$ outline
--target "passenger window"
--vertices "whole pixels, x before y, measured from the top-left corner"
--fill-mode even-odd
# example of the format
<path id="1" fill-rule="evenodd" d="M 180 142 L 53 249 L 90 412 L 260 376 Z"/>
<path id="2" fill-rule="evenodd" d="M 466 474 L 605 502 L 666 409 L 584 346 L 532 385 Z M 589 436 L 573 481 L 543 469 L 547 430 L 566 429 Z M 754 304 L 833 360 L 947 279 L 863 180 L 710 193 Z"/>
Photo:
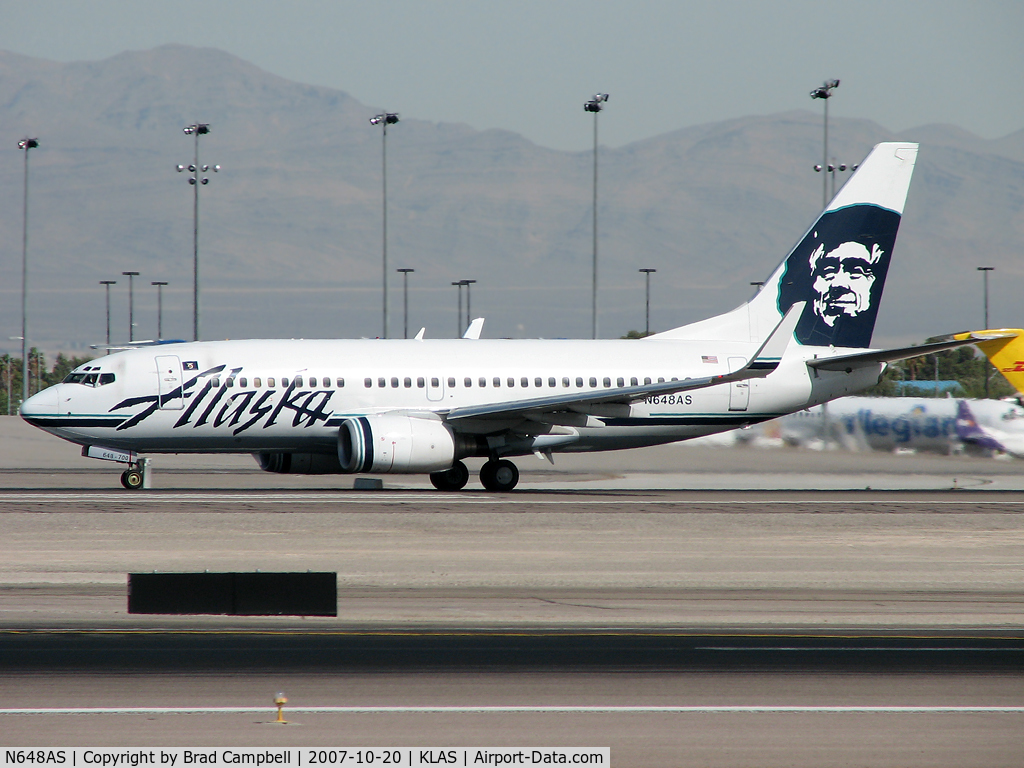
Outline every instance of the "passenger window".
<path id="1" fill-rule="evenodd" d="M 450 388 L 454 388 L 456 385 L 456 381 L 454 377 L 449 377 L 447 383 Z"/>
<path id="2" fill-rule="evenodd" d="M 399 384 L 399 380 L 398 377 L 391 377 L 391 381 L 390 381 L 392 389 L 393 388 L 398 388 Z"/>
<path id="3" fill-rule="evenodd" d="M 565 387 L 569 387 L 570 385 L 570 379 L 567 377 L 563 377 L 562 380 L 562 386 Z"/>
<path id="4" fill-rule="evenodd" d="M 652 382 L 651 378 L 649 377 L 645 377 L 644 380 L 644 385 L 650 385 Z"/>
<path id="5" fill-rule="evenodd" d="M 515 386 L 515 381 L 513 377 L 508 377 L 507 380 L 507 386 L 511 388 Z"/>
<path id="6" fill-rule="evenodd" d="M 100 375 L 99 382 L 100 386 L 112 383 L 115 381 L 115 374 L 111 373 L 104 373 Z"/>
<path id="7" fill-rule="evenodd" d="M 555 387 L 556 385 L 556 379 L 553 377 L 549 377 L 548 380 L 548 386 L 551 387 Z"/>
<path id="8" fill-rule="evenodd" d="M 527 377 L 522 377 L 520 381 L 521 386 L 524 388 L 528 388 L 529 384 L 529 381 Z"/>
<path id="9" fill-rule="evenodd" d="M 409 377 L 405 377 L 403 383 L 405 388 L 411 388 L 412 386 L 412 379 Z"/>
<path id="10" fill-rule="evenodd" d="M 312 388 L 316 388 L 318 379 L 314 376 L 315 377 L 310 377 L 309 382 L 309 386 Z M 324 380 L 324 386 L 329 386 L 329 379 L 325 378 Z"/>
<path id="11" fill-rule="evenodd" d="M 495 388 L 500 388 L 501 384 L 501 382 L 500 377 L 493 377 L 492 383 Z"/>
<path id="12" fill-rule="evenodd" d="M 437 377 L 432 377 L 431 380 L 431 387 L 434 388 L 439 388 L 440 386 L 440 379 Z"/>
<path id="13" fill-rule="evenodd" d="M 365 378 L 364 381 L 364 387 L 367 388 L 371 388 L 372 386 L 372 379 L 370 378 Z"/>
<path id="14" fill-rule="evenodd" d="M 478 380 L 479 385 L 481 388 L 486 387 L 486 378 L 484 377 L 479 377 L 479 382 Z"/>
<path id="15" fill-rule="evenodd" d="M 275 378 L 273 377 L 268 377 L 267 381 L 267 385 L 269 389 L 275 387 Z"/>
<path id="16" fill-rule="evenodd" d="M 609 377 L 604 377 L 603 380 L 603 386 L 607 388 L 611 386 L 611 381 Z"/>
<path id="17" fill-rule="evenodd" d="M 589 380 L 589 386 L 592 387 L 597 387 L 597 381 L 596 377 L 590 377 Z"/>
<path id="18" fill-rule="evenodd" d="M 247 387 L 248 383 L 246 377 L 240 377 L 239 380 L 239 386 L 243 388 Z"/>
<path id="19" fill-rule="evenodd" d="M 216 388 L 220 386 L 220 381 L 219 377 L 214 377 L 211 379 L 211 383 L 212 387 Z"/>
<path id="20" fill-rule="evenodd" d="M 225 381 L 225 386 L 229 388 L 233 388 L 234 386 L 235 379 L 231 377 L 230 377 Z"/>
<path id="21" fill-rule="evenodd" d="M 617 386 L 619 387 L 623 387 L 624 385 L 624 380 L 622 377 L 618 377 L 617 380 Z"/>
<path id="22" fill-rule="evenodd" d="M 472 387 L 472 380 L 469 376 L 464 379 L 464 386 L 468 388 Z"/>
<path id="23" fill-rule="evenodd" d="M 297 376 L 294 380 L 294 387 L 303 387 L 303 376 Z M 282 379 L 282 384 L 287 387 L 287 380 Z"/>
<path id="24" fill-rule="evenodd" d="M 638 386 L 638 379 L 635 377 L 631 377 L 630 381 L 630 385 L 633 386 Z"/>
<path id="25" fill-rule="evenodd" d="M 378 387 L 382 388 L 386 387 L 386 379 L 382 377 L 379 377 L 377 381 Z"/>
<path id="26" fill-rule="evenodd" d="M 424 377 L 417 377 L 417 388 L 424 388 L 426 384 Z M 434 379 L 432 386 L 437 386 L 436 379 Z"/>
<path id="27" fill-rule="evenodd" d="M 262 386 L 261 378 L 259 377 L 254 377 L 253 382 L 253 387 L 258 388 Z"/>
<path id="28" fill-rule="evenodd" d="M 337 388 L 345 388 L 345 379 L 340 377 L 336 379 L 336 384 Z M 329 379 L 325 378 L 324 382 L 324 386 L 329 386 Z"/>
<path id="29" fill-rule="evenodd" d="M 576 387 L 581 388 L 582 388 L 584 384 L 583 379 L 582 377 L 577 377 L 576 380 Z"/>
<path id="30" fill-rule="evenodd" d="M 534 379 L 534 386 L 539 388 L 542 387 L 542 380 L 539 376 Z"/>
<path id="31" fill-rule="evenodd" d="M 662 377 L 659 377 L 658 379 L 658 383 L 664 383 L 665 381 L 666 380 Z"/>

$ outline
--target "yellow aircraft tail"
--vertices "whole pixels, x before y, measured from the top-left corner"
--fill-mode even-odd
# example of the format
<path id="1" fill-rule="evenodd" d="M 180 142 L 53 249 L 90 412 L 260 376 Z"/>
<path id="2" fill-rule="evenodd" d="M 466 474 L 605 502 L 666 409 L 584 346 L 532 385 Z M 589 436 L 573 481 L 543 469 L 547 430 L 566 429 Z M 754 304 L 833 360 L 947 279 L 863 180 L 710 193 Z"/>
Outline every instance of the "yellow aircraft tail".
<path id="1" fill-rule="evenodd" d="M 956 334 L 952 337 L 957 340 L 974 339 L 975 345 L 986 355 L 990 362 L 1009 382 L 1019 392 L 1024 392 L 1024 329 L 994 329 Z"/>

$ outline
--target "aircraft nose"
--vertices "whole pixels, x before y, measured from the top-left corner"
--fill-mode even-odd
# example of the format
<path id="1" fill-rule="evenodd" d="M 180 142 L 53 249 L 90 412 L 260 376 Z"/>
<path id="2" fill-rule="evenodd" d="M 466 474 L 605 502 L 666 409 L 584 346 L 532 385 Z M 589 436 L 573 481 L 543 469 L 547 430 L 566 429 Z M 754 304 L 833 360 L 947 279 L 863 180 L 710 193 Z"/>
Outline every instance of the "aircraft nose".
<path id="1" fill-rule="evenodd" d="M 30 397 L 22 403 L 19 412 L 23 419 L 29 420 L 34 416 L 50 416 L 58 414 L 58 386 L 52 386 Z"/>

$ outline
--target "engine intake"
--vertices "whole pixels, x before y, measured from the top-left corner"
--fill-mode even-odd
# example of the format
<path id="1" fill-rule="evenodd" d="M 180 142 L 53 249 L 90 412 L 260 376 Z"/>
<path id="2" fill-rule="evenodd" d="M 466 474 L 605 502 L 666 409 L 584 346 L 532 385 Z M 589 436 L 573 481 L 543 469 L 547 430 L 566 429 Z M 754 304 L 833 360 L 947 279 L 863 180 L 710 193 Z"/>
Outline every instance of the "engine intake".
<path id="1" fill-rule="evenodd" d="M 342 471 L 348 473 L 428 473 L 450 468 L 456 460 L 476 452 L 476 440 L 455 434 L 447 425 L 435 418 L 414 418 L 402 413 L 392 412 L 347 419 L 340 425 L 338 440 L 338 458 Z"/>

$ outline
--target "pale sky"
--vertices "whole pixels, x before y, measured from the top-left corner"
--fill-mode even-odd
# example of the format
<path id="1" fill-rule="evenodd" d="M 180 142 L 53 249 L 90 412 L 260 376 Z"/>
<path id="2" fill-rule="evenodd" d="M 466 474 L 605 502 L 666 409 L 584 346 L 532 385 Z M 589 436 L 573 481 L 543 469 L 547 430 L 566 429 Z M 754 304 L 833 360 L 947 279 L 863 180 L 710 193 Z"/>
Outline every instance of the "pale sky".
<path id="1" fill-rule="evenodd" d="M 746 115 L 823 108 L 807 94 L 828 77 L 842 80 L 830 104 L 830 115 L 871 119 L 894 132 L 934 122 L 954 124 L 985 138 L 997 138 L 1024 128 L 1024 102 L 1020 89 L 1024 63 L 1024 3 L 1012 0 L 849 2 L 683 2 L 679 0 L 518 0 L 514 2 L 395 0 L 158 0 L 0 0 L 0 49 L 62 62 L 104 59 L 120 52 L 176 43 L 222 49 L 286 79 L 341 89 L 364 103 L 413 118 L 514 131 L 545 147 L 582 151 L 593 144 L 592 119 L 581 107 L 594 92 L 608 92 L 611 98 L 600 120 L 601 144 L 617 146 L 692 125 Z"/>

